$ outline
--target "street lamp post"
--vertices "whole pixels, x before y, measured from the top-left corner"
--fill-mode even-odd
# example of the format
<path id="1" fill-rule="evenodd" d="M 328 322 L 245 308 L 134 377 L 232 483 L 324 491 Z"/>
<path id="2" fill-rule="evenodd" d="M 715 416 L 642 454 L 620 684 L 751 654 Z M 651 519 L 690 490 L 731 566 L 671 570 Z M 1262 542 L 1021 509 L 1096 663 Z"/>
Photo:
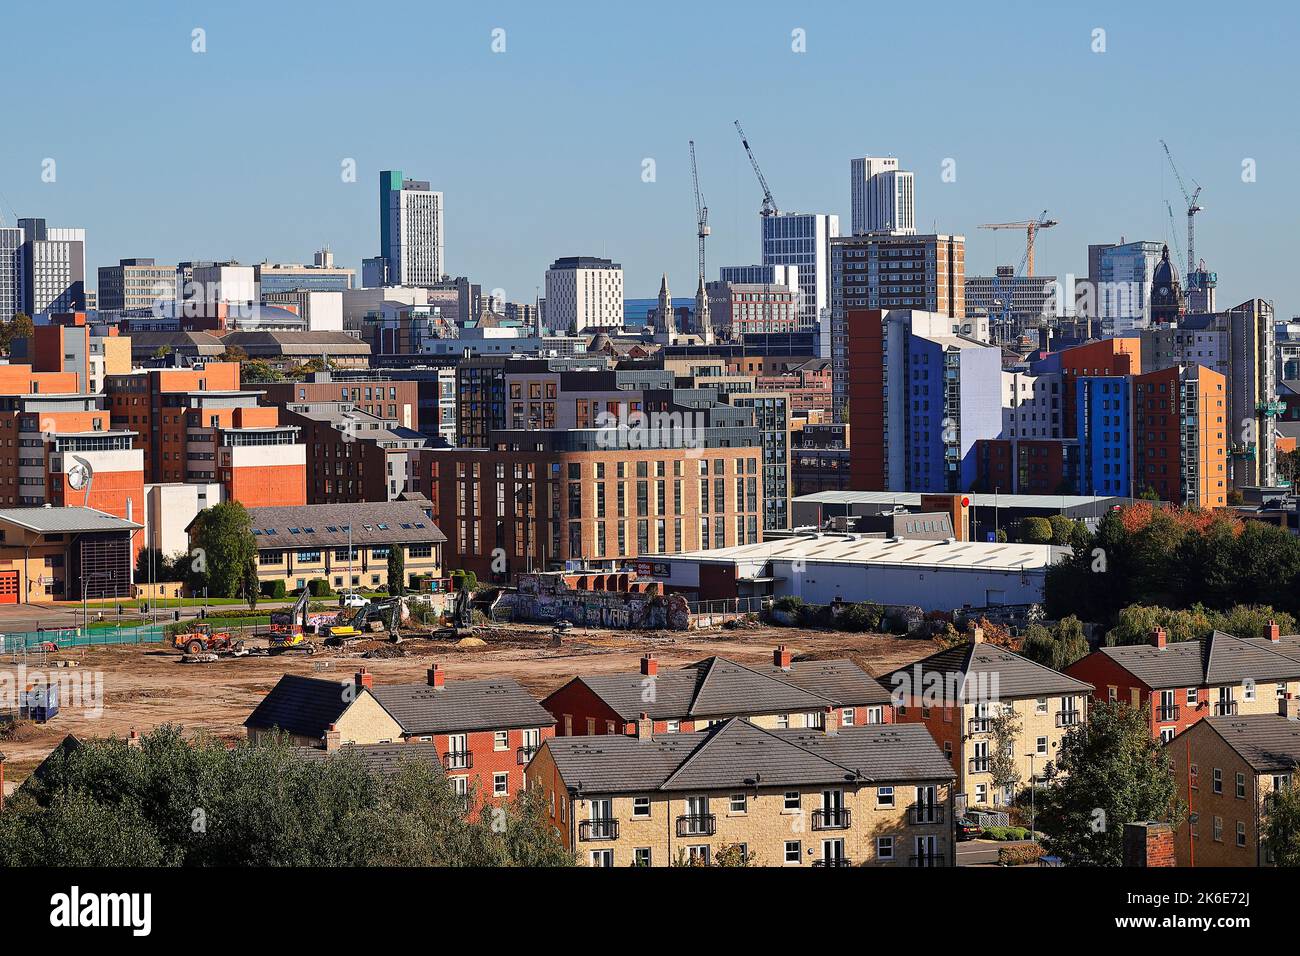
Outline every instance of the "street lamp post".
<path id="1" fill-rule="evenodd" d="M 1036 778 L 1034 766 L 1035 753 L 1031 752 L 1026 755 L 1029 757 L 1031 770 L 1030 779 L 1031 805 L 1031 839 L 1036 845 Z"/>

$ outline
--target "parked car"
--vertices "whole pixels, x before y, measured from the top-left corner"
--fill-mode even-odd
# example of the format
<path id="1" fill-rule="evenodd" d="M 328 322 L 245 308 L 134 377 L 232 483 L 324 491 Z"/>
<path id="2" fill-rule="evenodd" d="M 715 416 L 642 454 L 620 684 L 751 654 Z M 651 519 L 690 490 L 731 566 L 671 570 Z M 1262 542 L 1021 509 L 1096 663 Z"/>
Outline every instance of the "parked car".
<path id="1" fill-rule="evenodd" d="M 968 818 L 958 819 L 956 826 L 956 838 L 960 841 L 965 841 L 974 839 L 980 836 L 982 828 L 979 824 Z"/>
<path id="2" fill-rule="evenodd" d="M 355 592 L 349 592 L 341 596 L 340 601 L 340 606 L 346 608 L 357 608 L 362 607 L 370 603 L 369 599 Z"/>

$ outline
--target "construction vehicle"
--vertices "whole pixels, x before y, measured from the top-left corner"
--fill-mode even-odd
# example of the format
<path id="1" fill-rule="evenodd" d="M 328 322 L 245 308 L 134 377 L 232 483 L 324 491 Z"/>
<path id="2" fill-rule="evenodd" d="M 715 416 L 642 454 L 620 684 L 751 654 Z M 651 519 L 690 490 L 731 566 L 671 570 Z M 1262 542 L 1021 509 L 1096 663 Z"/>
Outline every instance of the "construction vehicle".
<path id="1" fill-rule="evenodd" d="M 191 626 L 175 634 L 173 639 L 174 647 L 189 655 L 195 655 L 205 653 L 229 653 L 242 651 L 244 646 L 243 640 L 232 639 L 231 635 L 224 631 L 214 631 L 210 624 L 194 622 Z"/>
<path id="2" fill-rule="evenodd" d="M 472 591 L 463 586 L 456 591 L 452 607 L 447 616 L 448 622 L 445 626 L 436 631 L 434 636 L 442 638 L 458 638 L 464 636 L 472 630 Z"/>
<path id="3" fill-rule="evenodd" d="M 371 632 L 373 622 L 379 621 L 391 635 L 397 635 L 401 624 L 410 620 L 410 612 L 404 597 L 395 596 L 384 599 L 367 601 L 360 607 L 345 609 L 338 614 L 333 624 L 325 625 L 322 630 L 326 635 L 326 643 L 339 644 L 362 637 Z"/>
<path id="4" fill-rule="evenodd" d="M 316 651 L 316 644 L 306 641 L 308 607 L 310 600 L 310 589 L 304 588 L 293 608 L 288 611 L 272 611 L 270 625 L 266 635 L 268 642 L 268 652 L 275 654 L 291 651 L 313 655 Z"/>

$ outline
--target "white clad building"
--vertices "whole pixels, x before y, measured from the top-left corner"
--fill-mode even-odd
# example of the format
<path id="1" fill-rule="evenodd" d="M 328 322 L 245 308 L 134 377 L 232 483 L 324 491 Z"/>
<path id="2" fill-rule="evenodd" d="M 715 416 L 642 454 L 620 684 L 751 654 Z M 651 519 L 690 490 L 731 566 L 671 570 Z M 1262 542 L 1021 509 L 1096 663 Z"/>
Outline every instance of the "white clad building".
<path id="1" fill-rule="evenodd" d="M 431 190 L 429 182 L 405 179 L 401 171 L 390 170 L 381 173 L 381 256 L 387 260 L 388 270 L 387 281 L 393 285 L 416 286 L 429 286 L 441 281 L 444 271 L 445 235 L 443 192 Z"/>
<path id="2" fill-rule="evenodd" d="M 851 159 L 852 235 L 881 231 L 908 234 L 915 234 L 914 189 L 914 177 L 912 172 L 899 170 L 897 158 L 892 157 L 865 157 Z"/>
<path id="3" fill-rule="evenodd" d="M 546 302 L 546 325 L 553 330 L 560 331 L 573 329 L 579 332 L 595 329 L 621 328 L 624 320 L 624 279 L 622 266 L 607 259 L 579 256 L 558 259 L 547 269 L 545 280 Z"/>
<path id="4" fill-rule="evenodd" d="M 830 240 L 839 236 L 839 216 L 830 214 L 781 213 L 761 218 L 762 265 L 796 266 L 799 272 L 798 286 L 801 330 L 815 329 L 823 313 L 829 318 L 830 300 Z"/>

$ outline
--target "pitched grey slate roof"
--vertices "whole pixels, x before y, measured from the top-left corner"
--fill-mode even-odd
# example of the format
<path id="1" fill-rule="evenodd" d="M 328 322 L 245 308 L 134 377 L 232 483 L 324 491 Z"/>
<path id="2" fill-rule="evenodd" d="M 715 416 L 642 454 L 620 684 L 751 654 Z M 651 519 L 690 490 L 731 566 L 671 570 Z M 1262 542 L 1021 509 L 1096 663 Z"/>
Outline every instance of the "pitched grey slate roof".
<path id="1" fill-rule="evenodd" d="M 1205 717 L 1202 722 L 1208 725 L 1257 772 L 1278 772 L 1293 773 L 1300 769 L 1300 724 L 1276 713 L 1244 716 Z"/>
<path id="2" fill-rule="evenodd" d="M 716 718 L 772 713 L 821 711 L 830 706 L 845 705 L 889 704 L 889 694 L 872 678 L 849 660 L 795 661 L 788 671 L 772 665 L 749 666 L 720 657 L 710 657 L 678 669 L 661 671 L 650 685 L 640 672 L 577 678 L 625 720 L 635 720 L 643 712 L 656 719 Z M 653 687 L 652 699 L 645 700 L 649 686 Z"/>
<path id="3" fill-rule="evenodd" d="M 110 531 L 121 531 L 143 528 L 140 524 L 91 508 L 78 506 L 12 508 L 0 510 L 0 517 L 35 532 L 46 533 Z"/>
<path id="4" fill-rule="evenodd" d="M 429 764 L 441 772 L 444 768 L 436 744 L 415 742 L 392 744 L 348 744 L 334 751 L 315 748 L 293 748 L 294 753 L 302 759 L 312 761 L 323 761 L 339 754 L 356 754 L 370 772 L 388 776 L 397 771 L 405 760 L 416 760 Z"/>
<path id="5" fill-rule="evenodd" d="M 1300 659 L 1289 657 L 1266 642 L 1243 639 L 1215 630 L 1206 640 L 1169 643 L 1162 649 L 1149 644 L 1103 647 L 1099 651 L 1127 670 L 1149 687 L 1156 689 L 1238 684 L 1247 679 L 1258 681 L 1292 680 L 1300 676 Z"/>
<path id="6" fill-rule="evenodd" d="M 1280 635 L 1278 642 L 1274 643 L 1266 638 L 1255 638 L 1247 639 L 1248 643 L 1258 646 L 1296 661 L 1300 662 L 1300 633 L 1290 635 Z"/>
<path id="7" fill-rule="evenodd" d="M 264 729 L 278 728 L 290 734 L 311 738 L 322 738 L 329 724 L 335 723 L 349 705 L 351 699 L 345 700 L 344 689 L 351 685 L 337 681 L 285 674 L 257 706 L 244 722 L 245 727 Z"/>
<path id="8" fill-rule="evenodd" d="M 714 790 L 736 787 L 812 785 L 954 779 L 953 770 L 925 728 L 918 724 L 882 725 L 843 728 L 832 736 L 819 731 L 762 729 L 741 718 L 731 718 L 700 733 L 658 735 L 646 741 L 627 735 L 610 735 L 551 738 L 544 742 L 567 786 L 590 793 Z"/>
<path id="9" fill-rule="evenodd" d="M 258 550 L 315 547 L 347 547 L 349 539 L 347 527 L 351 525 L 351 541 L 354 548 L 401 543 L 439 543 L 447 541 L 445 535 L 425 512 L 431 504 L 426 500 L 254 507 L 248 510 Z"/>
<path id="10" fill-rule="evenodd" d="M 546 710 L 520 685 L 512 679 L 495 678 L 483 680 L 448 680 L 442 688 L 435 688 L 423 683 L 377 685 L 370 691 L 378 701 L 401 725 L 404 733 L 414 736 L 496 729 L 553 727 L 555 717 Z"/>
<path id="11" fill-rule="evenodd" d="M 956 645 L 882 676 L 879 682 L 889 690 L 897 686 L 923 687 L 931 674 L 935 675 L 943 682 L 938 685 L 946 688 L 955 679 L 954 675 L 965 675 L 973 687 L 987 687 L 1001 698 L 1010 699 L 1057 695 L 1073 695 L 1091 692 L 1092 685 L 1030 660 L 1007 649 L 983 642 L 975 643 L 968 642 Z"/>

